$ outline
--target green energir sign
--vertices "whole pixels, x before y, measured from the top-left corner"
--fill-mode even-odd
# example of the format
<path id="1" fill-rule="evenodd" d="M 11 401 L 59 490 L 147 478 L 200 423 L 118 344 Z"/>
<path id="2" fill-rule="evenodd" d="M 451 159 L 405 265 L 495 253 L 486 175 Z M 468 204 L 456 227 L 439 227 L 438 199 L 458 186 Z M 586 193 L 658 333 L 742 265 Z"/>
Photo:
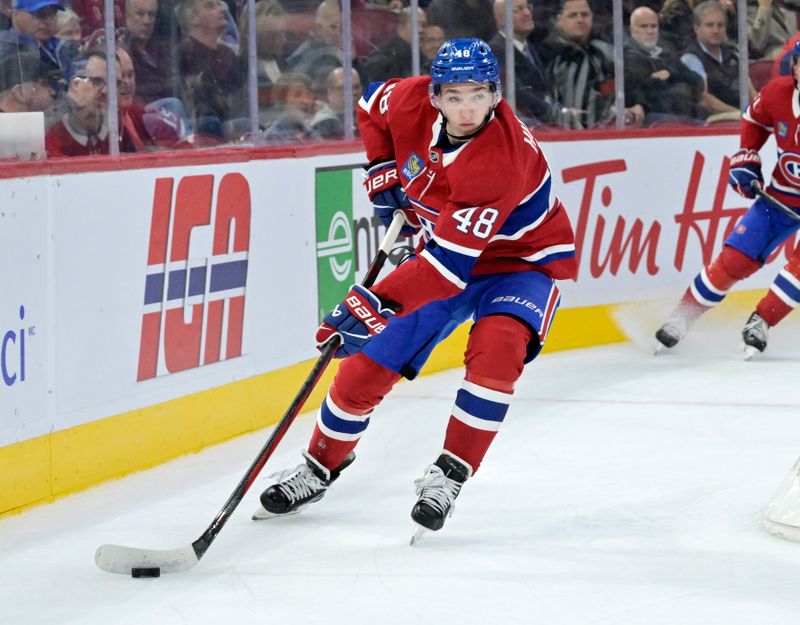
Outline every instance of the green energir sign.
<path id="1" fill-rule="evenodd" d="M 315 194 L 318 309 L 320 321 L 334 305 L 341 301 L 349 286 L 355 282 L 356 263 L 353 230 L 353 169 L 348 168 L 333 170 L 317 170 Z"/>

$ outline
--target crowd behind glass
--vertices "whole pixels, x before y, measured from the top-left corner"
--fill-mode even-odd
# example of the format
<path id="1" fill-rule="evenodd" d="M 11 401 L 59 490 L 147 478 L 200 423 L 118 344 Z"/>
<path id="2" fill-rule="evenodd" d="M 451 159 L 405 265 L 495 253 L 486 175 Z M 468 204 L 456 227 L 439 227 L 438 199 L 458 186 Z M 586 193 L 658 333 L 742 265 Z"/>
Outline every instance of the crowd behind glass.
<path id="1" fill-rule="evenodd" d="M 539 133 L 609 127 L 698 126 L 736 121 L 741 114 L 741 84 L 751 99 L 771 76 L 790 73 L 783 56 L 797 43 L 800 0 L 747 0 L 747 56 L 740 56 L 736 0 L 621 0 L 622 22 L 623 92 L 615 78 L 613 1 L 609 0 L 423 0 L 352 0 L 343 7 L 336 0 L 248 0 L 202 0 L 0 0 L 0 113 L 44 111 L 48 157 L 109 154 L 109 136 L 117 136 L 119 153 L 236 145 L 295 145 L 345 139 L 357 134 L 357 125 L 344 117 L 354 112 L 362 84 L 426 72 L 440 45 L 451 37 L 480 37 L 489 42 L 502 66 L 513 57 L 513 89 L 509 89 L 519 117 Z M 107 33 L 106 4 L 114 4 L 114 37 Z M 747 63 L 747 71 L 740 80 L 740 63 Z M 118 110 L 115 120 L 107 113 L 112 106 Z"/>

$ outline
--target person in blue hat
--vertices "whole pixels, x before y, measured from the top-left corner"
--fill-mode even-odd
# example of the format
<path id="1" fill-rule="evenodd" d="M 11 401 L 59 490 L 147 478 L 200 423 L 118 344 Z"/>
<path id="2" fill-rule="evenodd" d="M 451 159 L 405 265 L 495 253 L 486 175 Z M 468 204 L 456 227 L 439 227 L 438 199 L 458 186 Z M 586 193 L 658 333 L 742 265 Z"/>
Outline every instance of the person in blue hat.
<path id="1" fill-rule="evenodd" d="M 57 13 L 64 9 L 58 0 L 13 0 L 11 16 L 12 25 L 10 29 L 0 32 L 0 59 L 23 51 L 36 52 L 48 69 L 57 70 L 65 80 L 68 75 L 70 62 L 78 54 L 78 47 L 74 42 L 62 40 L 55 37 L 57 29 Z"/>

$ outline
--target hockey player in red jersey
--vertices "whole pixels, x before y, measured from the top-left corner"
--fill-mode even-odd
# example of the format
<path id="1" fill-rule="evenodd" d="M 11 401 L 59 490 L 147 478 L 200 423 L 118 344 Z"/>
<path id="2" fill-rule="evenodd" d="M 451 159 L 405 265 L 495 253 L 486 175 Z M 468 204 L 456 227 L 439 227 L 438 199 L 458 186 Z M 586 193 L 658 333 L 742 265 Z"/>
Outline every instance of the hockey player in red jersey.
<path id="1" fill-rule="evenodd" d="M 505 416 L 524 365 L 535 358 L 543 346 L 561 298 L 554 280 L 576 277 L 574 235 L 564 207 L 552 191 L 549 167 L 534 137 L 502 99 L 498 65 L 488 45 L 480 39 L 455 39 L 444 43 L 432 64 L 431 75 L 369 84 L 359 103 L 359 125 L 369 161 L 365 186 L 378 216 L 388 225 L 395 210 L 404 210 L 408 222 L 422 234 L 417 253 L 370 289 L 354 284 L 343 302 L 326 316 L 315 337 L 321 347 L 338 334 L 342 342 L 336 356 L 346 356 L 320 409 L 304 462 L 264 491 L 256 518 L 290 513 L 322 497 L 328 487 L 354 458 L 353 450 L 367 426 L 374 409 L 401 377 L 415 378 L 435 346 L 463 322 L 474 319 L 464 358 L 466 372 L 449 419 L 442 452 L 416 483 L 418 498 L 410 516 L 424 531 L 441 529 L 465 481 L 476 473 Z"/>
<path id="2" fill-rule="evenodd" d="M 750 200 L 756 197 L 753 187 L 762 188 L 764 183 L 759 151 L 771 134 L 775 135 L 778 151 L 778 160 L 766 193 L 800 214 L 800 71 L 800 43 L 793 52 L 792 75 L 772 79 L 761 91 L 749 106 L 742 119 L 740 150 L 730 158 L 729 184 L 739 193 Z M 721 253 L 697 275 L 670 316 L 655 335 L 661 346 L 669 348 L 677 344 L 700 315 L 721 302 L 733 285 L 757 271 L 773 251 L 800 227 L 800 223 L 782 212 L 764 198 L 758 198 L 737 223 L 725 242 Z M 779 274 L 769 292 L 748 319 L 742 333 L 746 359 L 766 348 L 768 327 L 775 325 L 800 302 L 800 252 L 796 252 Z"/>

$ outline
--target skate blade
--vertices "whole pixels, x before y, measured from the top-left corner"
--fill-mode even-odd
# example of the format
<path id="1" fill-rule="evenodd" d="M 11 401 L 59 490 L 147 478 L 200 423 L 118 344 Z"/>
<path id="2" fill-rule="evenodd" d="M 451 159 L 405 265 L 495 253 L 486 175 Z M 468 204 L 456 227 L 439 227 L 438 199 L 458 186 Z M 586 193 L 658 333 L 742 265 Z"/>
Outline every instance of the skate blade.
<path id="1" fill-rule="evenodd" d="M 749 345 L 743 344 L 743 356 L 745 361 L 749 361 L 756 355 L 762 353 L 758 349 L 754 347 Z"/>
<path id="2" fill-rule="evenodd" d="M 259 506 L 259 509 L 255 511 L 251 518 L 255 521 L 268 520 L 276 518 L 280 518 L 292 516 L 298 514 L 306 506 L 302 506 L 295 510 L 291 512 L 282 514 L 278 514 L 272 513 L 266 510 L 263 506 Z"/>
<path id="3" fill-rule="evenodd" d="M 415 531 L 410 540 L 409 545 L 413 546 L 422 539 L 422 537 L 429 531 L 428 529 L 418 525 Z"/>
<path id="4" fill-rule="evenodd" d="M 655 341 L 655 346 L 653 350 L 653 354 L 657 356 L 658 355 L 662 353 L 667 351 L 669 348 L 665 345 L 659 341 Z"/>

